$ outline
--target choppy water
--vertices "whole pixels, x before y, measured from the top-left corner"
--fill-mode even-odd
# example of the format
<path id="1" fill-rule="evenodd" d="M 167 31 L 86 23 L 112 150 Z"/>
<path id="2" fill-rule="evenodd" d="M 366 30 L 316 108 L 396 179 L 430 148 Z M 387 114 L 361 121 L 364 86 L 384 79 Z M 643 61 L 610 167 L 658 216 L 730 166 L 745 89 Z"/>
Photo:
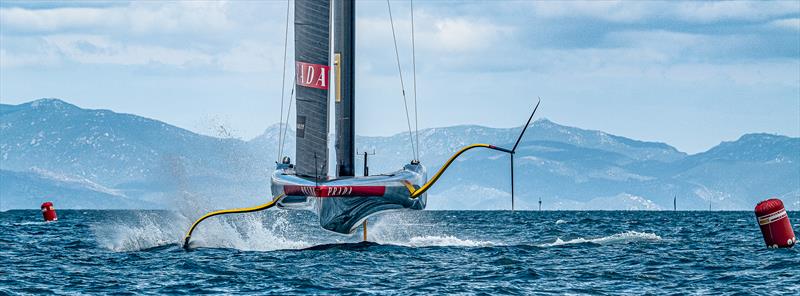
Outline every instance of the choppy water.
<path id="1" fill-rule="evenodd" d="M 309 213 L 276 211 L 211 219 L 196 231 L 197 249 L 186 252 L 178 244 L 190 221 L 175 213 L 163 211 L 59 211 L 59 222 L 43 224 L 38 210 L 0 212 L 0 293 L 24 293 L 107 294 L 130 293 L 322 294 L 377 293 L 394 294 L 640 294 L 762 294 L 771 292 L 800 296 L 800 250 L 766 250 L 751 212 L 462 212 L 432 211 L 392 213 L 370 221 L 370 240 L 375 243 L 358 243 L 360 236 L 340 236 L 320 230 Z M 800 231 L 800 212 L 791 215 L 795 229 Z"/>

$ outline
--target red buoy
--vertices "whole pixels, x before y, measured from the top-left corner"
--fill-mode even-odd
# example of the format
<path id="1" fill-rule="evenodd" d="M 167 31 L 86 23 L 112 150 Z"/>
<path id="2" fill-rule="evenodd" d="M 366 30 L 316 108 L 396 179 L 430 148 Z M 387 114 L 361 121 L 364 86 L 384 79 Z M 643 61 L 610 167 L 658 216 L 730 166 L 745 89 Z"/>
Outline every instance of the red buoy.
<path id="1" fill-rule="evenodd" d="M 755 213 L 767 247 L 772 248 L 788 248 L 797 243 L 797 239 L 794 234 L 791 223 L 783 204 L 781 200 L 777 199 L 768 199 L 757 204 L 755 208 Z"/>
<path id="2" fill-rule="evenodd" d="M 52 202 L 45 202 L 41 205 L 41 209 L 43 217 L 45 221 L 55 221 L 57 220 L 57 216 Z"/>

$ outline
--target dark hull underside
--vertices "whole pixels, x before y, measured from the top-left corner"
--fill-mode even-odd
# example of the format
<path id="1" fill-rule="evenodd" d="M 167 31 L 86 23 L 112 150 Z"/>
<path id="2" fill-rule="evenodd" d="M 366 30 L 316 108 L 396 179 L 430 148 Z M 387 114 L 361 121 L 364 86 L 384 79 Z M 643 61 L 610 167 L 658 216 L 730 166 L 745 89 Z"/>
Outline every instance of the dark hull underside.
<path id="1" fill-rule="evenodd" d="M 277 204 L 279 208 L 312 210 L 317 213 L 321 227 L 327 230 L 343 234 L 352 234 L 364 220 L 373 215 L 387 211 L 408 209 L 415 210 L 421 210 L 425 208 L 426 202 L 426 194 L 411 199 L 411 193 L 427 180 L 425 169 L 422 165 L 408 164 L 401 170 L 390 174 L 361 177 L 350 177 L 321 181 L 297 176 L 293 168 L 285 165 L 279 165 L 272 177 L 271 182 L 272 196 L 276 197 L 282 195 Z"/>

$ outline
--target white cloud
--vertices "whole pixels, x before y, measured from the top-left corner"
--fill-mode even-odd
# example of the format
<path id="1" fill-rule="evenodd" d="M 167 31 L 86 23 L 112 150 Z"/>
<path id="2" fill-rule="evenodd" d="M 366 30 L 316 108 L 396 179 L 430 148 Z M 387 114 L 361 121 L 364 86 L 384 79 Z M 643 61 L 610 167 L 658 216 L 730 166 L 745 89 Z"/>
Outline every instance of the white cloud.
<path id="1" fill-rule="evenodd" d="M 34 38 L 27 38 L 16 36 L 2 38 L 3 42 L 24 42 L 28 45 L 21 48 L 0 48 L 0 65 L 4 68 L 35 66 L 51 66 L 66 62 L 113 65 L 136 66 L 159 64 L 181 69 L 201 67 L 215 67 L 226 72 L 245 73 L 259 73 L 282 70 L 283 54 L 283 46 L 257 39 L 238 41 L 231 41 L 227 48 L 208 50 L 167 46 L 156 43 L 150 44 L 118 41 L 108 36 L 92 34 L 57 34 Z"/>
<path id="2" fill-rule="evenodd" d="M 76 62 L 90 64 L 140 65 L 152 64 L 154 63 L 182 67 L 192 65 L 203 65 L 210 64 L 213 60 L 212 56 L 198 51 L 175 49 L 157 46 L 139 45 L 128 45 L 113 41 L 106 37 L 94 35 L 56 35 L 43 38 L 51 47 L 56 49 L 65 57 Z"/>
<path id="3" fill-rule="evenodd" d="M 668 2 L 642 1 L 638 2 L 628 1 L 573 1 L 563 2 L 537 1 L 531 3 L 538 17 L 547 18 L 565 18 L 586 17 L 615 22 L 628 23 L 632 22 L 649 21 L 656 19 L 678 20 L 695 23 L 707 23 L 721 21 L 758 21 L 800 12 L 800 4 L 795 1 L 756 2 L 744 1 L 730 1 Z"/>
<path id="4" fill-rule="evenodd" d="M 130 6 L 97 8 L 63 8 L 41 9 L 7 8 L 0 9 L 0 26 L 9 31 L 48 33 L 68 32 L 77 30 L 109 32 L 129 32 L 141 34 L 194 33 L 211 33 L 234 28 L 235 23 L 228 16 L 228 2 L 201 1 L 149 2 L 132 2 Z"/>
<path id="5" fill-rule="evenodd" d="M 0 24 L 7 30 L 32 31 L 48 32 L 60 30 L 85 29 L 96 27 L 104 27 L 120 25 L 122 24 L 117 13 L 110 13 L 110 9 L 92 8 L 74 8 L 40 9 L 35 10 L 19 8 L 4 8 L 0 10 Z"/>
<path id="6" fill-rule="evenodd" d="M 18 66 L 43 63 L 52 64 L 62 58 L 79 63 L 92 64 L 125 65 L 144 65 L 157 64 L 173 66 L 179 68 L 188 68 L 210 66 L 217 67 L 224 71 L 240 73 L 255 73 L 282 70 L 283 55 L 276 54 L 284 50 L 266 42 L 257 40 L 245 40 L 234 44 L 230 50 L 213 53 L 190 49 L 171 48 L 157 45 L 125 44 L 100 35 L 64 35 L 44 36 L 44 47 L 49 51 L 24 55 L 16 55 L 12 57 L 6 50 L 2 50 L 4 66 Z M 39 60 L 39 56 L 48 56 L 47 60 Z"/>
<path id="7" fill-rule="evenodd" d="M 283 56 L 275 53 L 283 52 L 283 48 L 274 46 L 268 43 L 250 40 L 247 40 L 240 43 L 228 52 L 220 55 L 218 62 L 222 69 L 226 71 L 233 72 L 251 73 L 273 71 L 277 71 L 282 70 Z M 288 62 L 286 67 L 292 67 L 292 63 Z"/>
<path id="8" fill-rule="evenodd" d="M 470 53 L 486 49 L 505 39 L 512 37 L 515 31 L 513 27 L 501 25 L 488 20 L 482 19 L 462 17 L 439 17 L 422 13 L 418 13 L 415 18 L 415 25 L 416 45 L 418 50 L 438 53 L 445 52 L 451 54 Z M 379 48 L 383 49 L 388 46 L 393 47 L 391 31 L 391 25 L 388 19 L 382 18 L 365 18 L 358 20 L 358 38 L 371 41 L 363 44 L 371 49 Z M 403 52 L 406 48 L 410 50 L 411 23 L 409 18 L 399 19 L 395 18 L 394 22 L 398 43 Z"/>
<path id="9" fill-rule="evenodd" d="M 789 18 L 785 19 L 775 20 L 768 23 L 768 26 L 775 28 L 783 29 L 787 30 L 800 31 L 800 18 Z"/>
<path id="10" fill-rule="evenodd" d="M 702 61 L 717 60 L 727 57 L 737 53 L 742 54 L 740 49 L 745 48 L 756 42 L 753 36 L 747 35 L 714 35 L 678 32 L 662 30 L 631 30 L 629 31 L 618 31 L 609 33 L 604 41 L 604 45 L 631 49 L 636 51 L 657 53 L 661 57 L 660 62 L 680 62 L 686 60 Z"/>
<path id="11" fill-rule="evenodd" d="M 673 56 L 678 53 L 688 48 L 697 46 L 708 42 L 711 36 L 707 36 L 698 34 L 675 32 L 661 30 L 643 31 L 622 31 L 612 32 L 608 34 L 604 41 L 610 45 L 617 47 L 633 48 L 642 50 L 649 49 L 658 51 L 665 57 Z"/>
<path id="12" fill-rule="evenodd" d="M 501 26 L 485 21 L 479 21 L 460 18 L 452 18 L 435 21 L 433 24 L 434 31 L 424 32 L 420 32 L 424 43 L 428 44 L 428 48 L 435 48 L 447 51 L 453 52 L 474 51 L 488 48 L 496 44 L 496 42 L 507 36 L 513 32 L 512 28 Z"/>
<path id="13" fill-rule="evenodd" d="M 3 67 L 23 67 L 29 65 L 52 65 L 64 61 L 92 64 L 135 65 L 159 64 L 181 68 L 210 65 L 230 72 L 256 72 L 276 68 L 275 64 L 282 61 L 283 17 L 279 22 L 271 14 L 278 13 L 268 8 L 285 7 L 285 3 L 269 2 L 244 3 L 231 10 L 228 1 L 145 1 L 131 3 L 126 6 L 96 7 L 71 7 L 44 9 L 0 8 L 0 37 L 4 39 L 1 45 Z M 258 24 L 252 24 L 253 16 L 262 18 Z M 276 24 L 281 26 L 280 35 L 275 28 Z M 246 23 L 238 22 L 241 18 L 235 14 L 241 15 Z M 279 51 L 273 44 L 281 44 Z M 242 41 L 243 36 L 249 37 L 248 41 Z"/>
<path id="14" fill-rule="evenodd" d="M 703 23 L 728 20 L 739 20 L 750 21 L 763 20 L 788 14 L 800 12 L 800 6 L 799 2 L 793 1 L 778 1 L 770 2 L 758 1 L 754 2 L 746 1 L 720 1 L 718 2 L 686 2 L 676 3 L 672 12 L 677 17 L 684 20 Z"/>
<path id="15" fill-rule="evenodd" d="M 729 82 L 733 85 L 745 86 L 757 88 L 762 88 L 779 86 L 789 88 L 797 86 L 797 82 L 800 81 L 800 73 L 796 70 L 800 68 L 800 62 L 796 61 L 761 61 L 759 62 L 746 62 L 731 64 L 689 63 L 664 66 L 660 77 L 669 81 L 677 82 L 679 81 L 700 83 Z"/>
<path id="16" fill-rule="evenodd" d="M 51 50 L 37 53 L 11 53 L 4 49 L 0 48 L 0 68 L 22 67 L 32 65 L 56 65 L 60 60 L 56 52 Z"/>
<path id="17" fill-rule="evenodd" d="M 135 2 L 124 13 L 126 20 L 134 32 L 142 33 L 161 32 L 194 32 L 209 34 L 234 28 L 235 22 L 228 17 L 228 3 L 223 1 L 179 1 L 175 2 L 167 2 L 168 6 L 158 2 Z"/>
<path id="18" fill-rule="evenodd" d="M 537 1 L 533 3 L 535 11 L 538 17 L 551 18 L 576 17 L 589 17 L 618 22 L 629 22 L 641 20 L 654 13 L 654 10 L 644 3 L 617 1 L 571 1 L 563 2 Z"/>

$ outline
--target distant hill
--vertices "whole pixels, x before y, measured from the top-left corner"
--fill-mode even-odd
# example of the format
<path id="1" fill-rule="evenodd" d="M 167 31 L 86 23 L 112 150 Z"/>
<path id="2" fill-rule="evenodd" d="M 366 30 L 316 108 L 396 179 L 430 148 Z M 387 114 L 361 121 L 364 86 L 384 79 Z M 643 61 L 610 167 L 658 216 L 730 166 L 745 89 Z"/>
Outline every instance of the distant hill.
<path id="1" fill-rule="evenodd" d="M 167 200 L 181 192 L 198 190 L 210 194 L 210 199 L 221 200 L 234 198 L 233 193 L 251 196 L 263 196 L 267 186 L 252 186 L 263 181 L 270 174 L 265 167 L 273 165 L 250 148 L 247 142 L 235 139 L 224 139 L 200 135 L 162 122 L 134 115 L 117 113 L 107 110 L 83 109 L 57 99 L 43 99 L 19 105 L 0 105 L 0 151 L 1 169 L 7 171 L 27 172 L 34 168 L 73 178 L 85 179 L 119 191 L 135 199 L 145 196 L 158 202 Z M 3 194 L 2 199 L 22 198 Z M 228 190 L 221 185 L 246 189 Z M 164 195 L 159 199 L 153 195 Z M 4 187 L 6 180 L 0 180 Z"/>
<path id="2" fill-rule="evenodd" d="M 110 189 L 86 179 L 77 179 L 73 177 L 59 175 L 39 170 L 33 170 L 29 172 L 19 172 L 0 170 L 0 198 L 0 205 L 3 209 L 26 208 L 37 208 L 43 201 L 52 201 L 60 208 L 109 209 L 148 208 L 159 208 L 159 205 L 140 200 L 131 199 L 118 190 Z"/>
<path id="3" fill-rule="evenodd" d="M 203 136 L 156 120 L 104 110 L 84 109 L 57 99 L 43 99 L 19 105 L 0 105 L 0 208 L 36 208 L 43 199 L 58 199 L 60 207 L 89 208 L 143 208 L 164 207 L 187 202 L 199 207 L 212 208 L 253 204 L 269 196 L 268 178 L 278 157 L 277 144 L 281 126 L 272 125 L 261 135 L 249 141 L 231 138 Z M 743 209 L 750 209 L 759 200 L 771 196 L 783 196 L 789 203 L 800 194 L 800 138 L 763 134 L 748 134 L 733 142 L 724 142 L 706 152 L 688 155 L 664 143 L 643 142 L 602 132 L 559 125 L 542 118 L 532 124 L 515 157 L 517 176 L 517 206 L 533 210 L 541 197 L 544 209 L 615 209 L 648 210 L 671 209 L 674 195 L 683 209 Z M 509 156 L 491 151 L 471 151 L 458 160 L 430 192 L 429 209 L 502 209 L 510 207 Z M 420 158 L 432 175 L 458 147 L 477 142 L 512 146 L 520 128 L 492 128 L 469 125 L 420 130 Z M 377 152 L 370 159 L 370 173 L 394 171 L 411 159 L 408 134 L 401 133 L 386 137 L 356 137 L 357 151 Z M 284 155 L 294 156 L 294 131 L 286 128 L 288 134 Z M 361 172 L 361 158 L 357 158 L 357 172 Z"/>

